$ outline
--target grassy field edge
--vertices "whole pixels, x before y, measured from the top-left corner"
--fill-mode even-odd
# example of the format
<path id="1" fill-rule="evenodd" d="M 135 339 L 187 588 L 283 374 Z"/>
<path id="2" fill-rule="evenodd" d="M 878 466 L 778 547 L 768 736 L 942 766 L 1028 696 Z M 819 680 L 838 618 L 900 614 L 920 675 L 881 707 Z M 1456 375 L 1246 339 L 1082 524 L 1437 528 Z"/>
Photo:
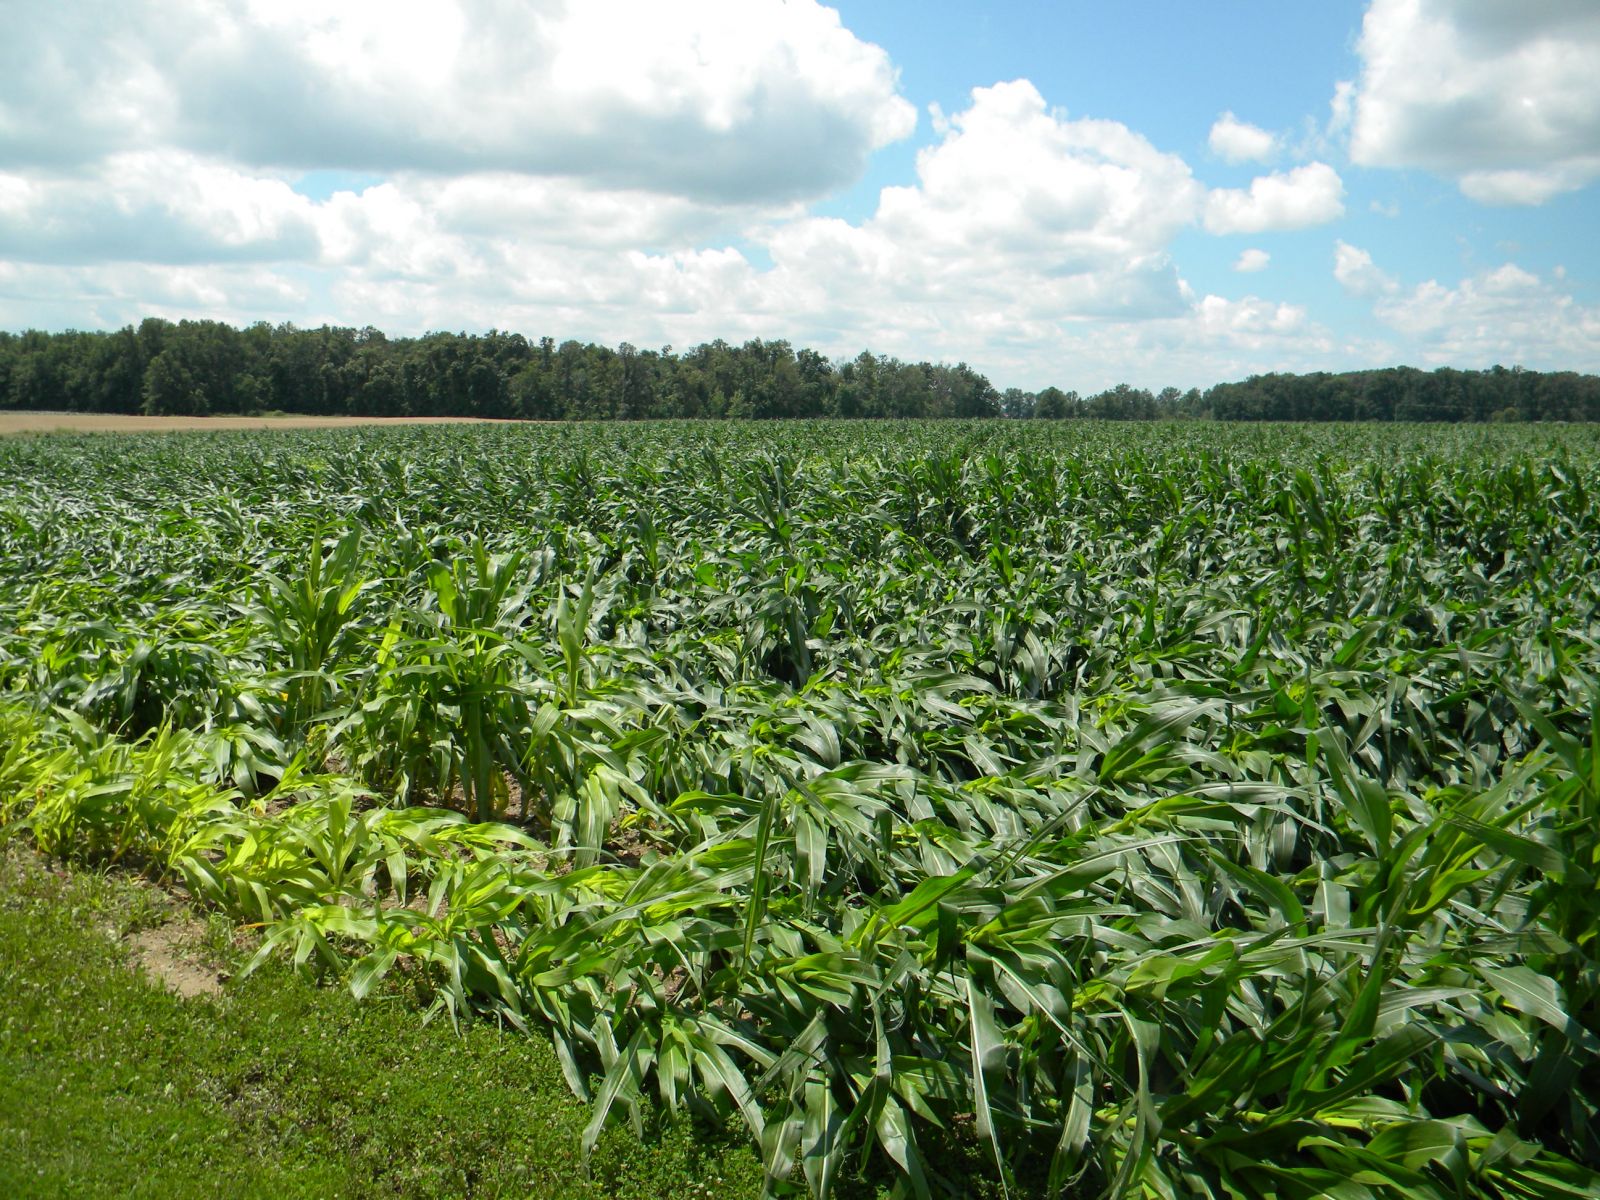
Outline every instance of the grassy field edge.
<path id="1" fill-rule="evenodd" d="M 677 1124 L 653 1131 L 641 1142 L 625 1128 L 610 1130 L 586 1167 L 578 1150 L 588 1111 L 568 1093 L 547 1042 L 477 1023 L 458 1034 L 442 1021 L 424 1027 L 404 1000 L 356 1003 L 342 990 L 316 987 L 276 966 L 227 983 L 217 996 L 180 997 L 135 965 L 134 936 L 184 919 L 184 909 L 158 887 L 126 873 L 62 867 L 15 843 L 0 853 L 0 977 L 9 999 L 0 1023 L 0 1194 L 18 1197 L 160 1196 L 165 1197 L 507 1196 L 560 1197 L 750 1196 L 760 1190 L 760 1163 L 738 1137 Z M 218 917 L 201 943 L 183 947 L 230 977 L 240 961 L 231 925 Z"/>

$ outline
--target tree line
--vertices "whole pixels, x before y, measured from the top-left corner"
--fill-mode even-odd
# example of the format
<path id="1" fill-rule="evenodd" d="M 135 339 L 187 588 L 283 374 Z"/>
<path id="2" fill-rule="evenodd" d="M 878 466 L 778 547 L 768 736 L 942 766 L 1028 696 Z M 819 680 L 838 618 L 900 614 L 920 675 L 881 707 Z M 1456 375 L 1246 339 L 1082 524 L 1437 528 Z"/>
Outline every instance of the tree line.
<path id="1" fill-rule="evenodd" d="M 786 341 L 753 339 L 737 346 L 718 340 L 681 351 L 528 338 L 516 333 L 431 333 L 415 338 L 390 338 L 377 329 L 257 324 L 241 329 L 216 321 L 169 321 L 152 318 L 114 332 L 0 332 L 0 408 L 164 415 L 246 414 L 276 411 L 332 415 L 575 419 L 853 417 L 964 417 L 1333 421 L 1600 420 L 1600 376 L 1507 369 L 1423 371 L 1406 367 L 1332 374 L 1270 374 L 1200 389 L 1151 391 L 1122 384 L 1088 396 L 1056 388 L 999 390 L 969 366 L 904 361 L 867 352 L 839 362 Z"/>
<path id="2" fill-rule="evenodd" d="M 241 330 L 215 321 L 170 322 L 153 318 L 115 332 L 0 333 L 0 408 L 195 416 L 283 411 L 327 415 L 572 419 L 854 417 L 983 417 L 997 414 L 999 397 L 987 379 L 964 364 L 909 363 L 868 353 L 842 363 L 783 341 L 751 340 L 738 347 L 718 340 L 683 352 L 538 339 L 496 331 L 485 334 L 430 333 L 416 338 L 391 338 L 375 329 L 254 325 Z"/>

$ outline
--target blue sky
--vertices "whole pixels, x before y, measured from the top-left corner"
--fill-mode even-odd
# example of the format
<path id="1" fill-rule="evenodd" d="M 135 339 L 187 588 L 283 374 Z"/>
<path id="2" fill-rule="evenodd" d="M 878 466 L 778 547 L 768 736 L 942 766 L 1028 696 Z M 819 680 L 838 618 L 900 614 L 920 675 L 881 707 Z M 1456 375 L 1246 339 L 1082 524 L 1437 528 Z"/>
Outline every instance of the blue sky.
<path id="1" fill-rule="evenodd" d="M 973 15 L 972 5 L 914 0 L 863 0 L 838 6 L 850 28 L 892 47 L 907 95 L 955 111 L 976 82 L 1022 77 L 1033 81 L 1049 101 L 1075 115 L 1118 119 L 1189 160 L 1206 183 L 1220 187 L 1247 187 L 1257 167 L 1227 162 L 1207 150 L 1208 135 L 1217 117 L 1225 111 L 1295 141 L 1325 123 L 1337 81 L 1358 79 L 1362 61 L 1357 49 L 1367 4 L 1354 0 L 1320 0 L 1315 4 L 1238 0 L 1212 5 L 1173 0 L 1132 4 L 1026 2 L 1007 4 Z M 1448 181 L 1420 170 L 1366 169 L 1346 161 L 1339 165 L 1348 196 L 1336 234 L 1325 230 L 1216 238 L 1191 229 L 1174 240 L 1173 252 L 1196 287 L 1225 293 L 1233 282 L 1231 268 L 1244 241 L 1269 251 L 1273 293 L 1374 339 L 1384 332 L 1364 302 L 1331 284 L 1328 268 L 1336 237 L 1360 244 L 1402 279 L 1418 282 L 1492 268 L 1511 260 L 1542 275 L 1563 268 L 1572 296 L 1592 306 L 1600 299 L 1600 196 L 1592 186 L 1531 208 L 1475 204 Z M 912 174 L 916 149 L 934 140 L 926 120 L 913 138 L 879 154 L 859 185 L 831 201 L 830 211 L 858 218 L 869 213 L 880 189 Z"/>
<path id="2" fill-rule="evenodd" d="M 26 8 L 0 52 L 0 328 L 111 328 L 150 315 L 378 326 L 395 333 L 496 328 L 641 346 L 780 337 L 845 358 L 867 348 L 904 357 L 970 361 L 1001 386 L 1201 385 L 1266 370 L 1338 369 L 1394 364 L 1600 369 L 1600 5 L 1590 0 L 1343 0 L 959 5 L 938 0 L 861 0 L 828 7 L 809 0 L 349 0 L 335 7 L 305 0 L 93 0 Z"/>
<path id="3" fill-rule="evenodd" d="M 864 0 L 837 5 L 850 29 L 891 48 L 907 97 L 954 112 L 964 105 L 972 87 L 1021 77 L 1033 81 L 1049 102 L 1075 115 L 1115 119 L 1141 131 L 1159 147 L 1202 160 L 1212 122 L 1225 109 L 1268 128 L 1293 128 L 1308 116 L 1324 117 L 1335 80 L 1352 78 L 1358 70 L 1353 48 L 1364 5 L 1346 0 L 1322 0 L 1313 4 L 1232 0 L 1217 5 L 1167 0 L 1159 3 L 1009 3 L 975 12 L 972 5 L 904 0 Z M 872 172 L 880 185 L 895 182 L 885 174 L 891 164 L 904 175 L 914 147 L 902 144 Z M 1222 166 L 1217 182 L 1248 182 L 1249 171 Z"/>

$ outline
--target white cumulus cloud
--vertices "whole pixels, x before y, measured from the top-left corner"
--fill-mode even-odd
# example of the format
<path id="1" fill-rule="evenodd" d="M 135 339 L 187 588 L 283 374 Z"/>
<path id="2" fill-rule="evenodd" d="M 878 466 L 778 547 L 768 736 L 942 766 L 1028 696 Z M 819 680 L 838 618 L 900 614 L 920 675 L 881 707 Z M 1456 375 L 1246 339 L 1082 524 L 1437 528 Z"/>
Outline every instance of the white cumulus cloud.
<path id="1" fill-rule="evenodd" d="M 1233 270 L 1242 273 L 1253 273 L 1263 271 L 1269 264 L 1271 255 L 1267 252 L 1257 248 L 1248 248 L 1242 252 L 1233 265 Z"/>
<path id="2" fill-rule="evenodd" d="M 1201 193 L 1186 164 L 1117 122 L 1070 118 L 1049 108 L 1032 83 L 1017 81 L 973 90 L 971 107 L 948 118 L 943 138 L 918 154 L 916 185 L 884 188 L 875 214 L 858 226 L 833 218 L 796 219 L 775 230 L 767 243 L 778 275 L 796 296 L 814 296 L 839 313 L 839 321 L 875 323 L 886 305 L 923 304 L 974 314 L 974 319 L 1059 321 L 1064 318 L 1173 312 L 1183 304 L 1166 248 L 1177 231 L 1194 221 Z"/>
<path id="3" fill-rule="evenodd" d="M 1373 301 L 1373 314 L 1401 338 L 1393 354 L 1422 364 L 1482 368 L 1497 364 L 1519 364 L 1541 370 L 1600 371 L 1600 307 L 1582 303 L 1566 284 L 1565 272 L 1559 266 L 1546 279 L 1511 262 L 1464 278 L 1453 286 L 1434 279 L 1409 287 L 1378 266 L 1368 252 L 1340 241 L 1336 246 L 1335 277 L 1351 293 Z"/>
<path id="4" fill-rule="evenodd" d="M 1363 66 L 1355 98 L 1350 152 L 1354 161 L 1365 166 L 1421 167 L 1457 180 L 1468 197 L 1492 204 L 1537 204 L 1563 192 L 1578 190 L 1600 177 L 1600 6 L 1592 0 L 1534 0 L 1514 4 L 1488 0 L 1374 0 L 1366 15 L 1358 47 Z"/>
<path id="5" fill-rule="evenodd" d="M 1285 171 L 1255 178 L 1248 189 L 1219 189 L 1211 191 L 1206 200 L 1204 221 L 1207 231 L 1216 234 L 1248 233 L 1301 229 L 1328 222 L 1343 215 L 1344 186 L 1337 172 L 1324 162 L 1314 162 Z"/>
<path id="6" fill-rule="evenodd" d="M 1395 292 L 1399 285 L 1394 279 L 1375 264 L 1369 252 L 1340 240 L 1335 245 L 1334 277 L 1348 293 L 1365 297 L 1379 296 Z"/>
<path id="7" fill-rule="evenodd" d="M 127 263 L 80 265 L 41 264 L 0 261 L 0 328 L 116 328 L 152 315 L 169 319 L 202 318 L 231 320 L 240 325 L 262 319 L 314 324 L 333 319 L 333 314 L 316 310 L 306 283 L 268 265 L 248 264 L 162 265 Z"/>
<path id="8" fill-rule="evenodd" d="M 141 151 L 112 155 L 88 172 L 67 175 L 0 173 L 0 258 L 36 262 L 78 262 L 129 261 L 175 264 L 256 260 L 315 259 L 321 250 L 315 206 L 280 180 L 263 178 L 173 151 Z"/>
<path id="9" fill-rule="evenodd" d="M 1581 304 L 1557 280 L 1550 282 L 1514 264 L 1509 263 L 1463 280 L 1453 287 L 1432 280 L 1378 302 L 1375 315 L 1421 347 L 1426 361 L 1480 367 L 1515 363 L 1540 369 L 1600 370 L 1600 308 Z"/>
<path id="10" fill-rule="evenodd" d="M 1336 82 L 1334 93 L 1329 102 L 1329 115 L 1324 133 L 1329 138 L 1344 134 L 1349 128 L 1353 115 L 1355 96 L 1355 82 L 1350 79 Z"/>
<path id="11" fill-rule="evenodd" d="M 317 209 L 325 262 L 341 267 L 338 295 L 346 304 L 370 304 L 398 326 L 443 319 L 459 326 L 470 313 L 502 327 L 573 328 L 610 340 L 689 342 L 724 335 L 788 336 L 836 348 L 867 344 L 896 354 L 977 357 L 987 341 L 1048 338 L 1066 322 L 1163 316 L 1185 312 L 1189 304 L 1168 254 L 1170 240 L 1196 219 L 1203 193 L 1184 162 L 1116 122 L 1072 119 L 1050 108 L 1030 82 L 975 89 L 969 107 L 945 119 L 943 136 L 918 155 L 916 183 L 882 189 L 875 214 L 860 222 L 785 214 L 750 221 L 661 198 L 504 176 L 469 176 L 447 181 L 414 174 L 332 199 Z M 728 242 L 741 239 L 764 250 L 772 265 L 759 265 Z"/>
<path id="12" fill-rule="evenodd" d="M 1278 149 L 1279 139 L 1269 131 L 1239 119 L 1229 110 L 1218 118 L 1210 130 L 1208 143 L 1212 152 L 1228 163 L 1263 162 L 1271 158 Z"/>
<path id="13" fill-rule="evenodd" d="M 1210 333 L 1241 340 L 1247 345 L 1260 346 L 1270 339 L 1302 333 L 1310 324 L 1305 307 L 1251 296 L 1235 301 L 1209 294 L 1200 301 L 1197 310 L 1201 326 Z"/>
<path id="14" fill-rule="evenodd" d="M 1600 175 L 1600 154 L 1591 158 L 1536 168 L 1526 168 L 1467 171 L 1459 176 L 1460 190 L 1470 198 L 1484 204 L 1505 206 L 1516 205 L 1537 205 L 1563 193 L 1579 190 Z"/>
<path id="15" fill-rule="evenodd" d="M 104 166 L 74 193 L 55 176 L 45 185 L 0 175 L 0 237 L 15 209 L 13 249 L 32 258 L 0 270 L 0 323 L 120 324 L 147 314 L 374 324 L 396 333 L 492 326 L 618 343 L 686 345 L 713 338 L 782 337 L 844 356 L 866 347 L 904 357 L 970 361 L 1003 383 L 1100 387 L 1125 379 L 1152 386 L 1209 382 L 1206 358 L 1221 348 L 1242 357 L 1264 338 L 1285 349 L 1304 333 L 1262 300 L 1224 320 L 1184 286 L 1168 253 L 1174 236 L 1198 220 L 1205 194 L 1184 162 L 1118 122 L 1071 117 L 1050 107 L 1032 84 L 1020 81 L 974 90 L 969 105 L 945 118 L 938 139 L 919 154 L 913 182 L 883 189 L 873 215 L 859 221 L 723 205 L 578 180 L 486 171 L 454 175 L 411 170 L 316 203 L 291 192 L 280 182 L 172 151 L 153 167 Z M 120 195 L 141 220 L 159 211 L 173 241 L 194 238 L 212 213 L 194 180 L 209 181 L 219 199 L 250 197 L 260 213 L 238 229 L 260 263 L 229 266 L 216 230 L 195 244 L 216 263 L 205 269 L 108 252 L 92 267 L 66 248 L 122 238 L 114 213 Z M 53 208 L 67 215 L 50 253 L 20 245 L 21 234 Z M 150 180 L 164 171 L 172 184 L 164 193 Z"/>
<path id="16" fill-rule="evenodd" d="M 836 11 L 808 0 L 546 0 L 349 0 L 332 6 L 299 0 L 135 0 L 39 5 L 9 15 L 0 61 L 0 161 L 33 166 L 71 166 L 121 150 L 174 147 L 261 169 L 502 171 L 574 177 L 608 187 L 647 190 L 722 202 L 770 202 L 819 196 L 858 177 L 872 151 L 912 132 L 916 118 L 886 52 L 845 30 Z"/>

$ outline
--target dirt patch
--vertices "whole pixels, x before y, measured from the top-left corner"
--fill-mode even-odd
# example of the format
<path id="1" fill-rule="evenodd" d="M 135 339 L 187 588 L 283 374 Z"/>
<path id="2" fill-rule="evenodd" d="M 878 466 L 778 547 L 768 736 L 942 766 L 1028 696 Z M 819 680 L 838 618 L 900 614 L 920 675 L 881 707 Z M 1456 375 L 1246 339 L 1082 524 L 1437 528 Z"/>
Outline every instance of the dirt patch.
<path id="1" fill-rule="evenodd" d="M 135 933 L 129 940 L 137 964 L 151 977 L 182 997 L 221 996 L 223 977 L 214 969 L 205 965 L 198 948 L 204 936 L 204 927 L 198 920 L 175 918 L 161 925 Z"/>
<path id="2" fill-rule="evenodd" d="M 298 415 L 270 417 L 217 416 L 213 417 L 165 417 L 117 414 L 0 411 L 0 436 L 27 433 L 73 433 L 106 432 L 114 433 L 324 428 L 334 428 L 369 425 L 477 424 L 490 423 L 478 418 L 456 417 L 353 417 Z"/>

